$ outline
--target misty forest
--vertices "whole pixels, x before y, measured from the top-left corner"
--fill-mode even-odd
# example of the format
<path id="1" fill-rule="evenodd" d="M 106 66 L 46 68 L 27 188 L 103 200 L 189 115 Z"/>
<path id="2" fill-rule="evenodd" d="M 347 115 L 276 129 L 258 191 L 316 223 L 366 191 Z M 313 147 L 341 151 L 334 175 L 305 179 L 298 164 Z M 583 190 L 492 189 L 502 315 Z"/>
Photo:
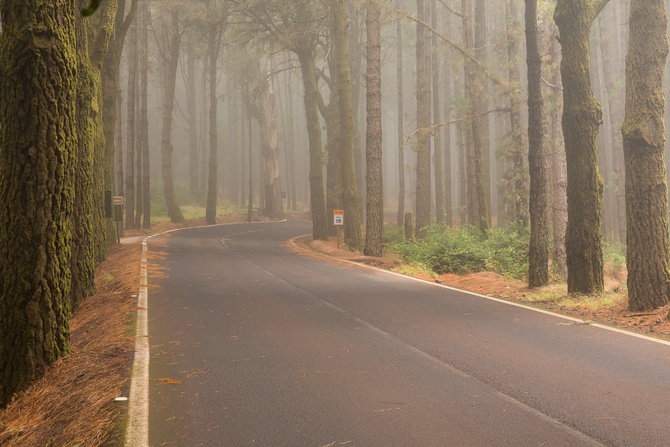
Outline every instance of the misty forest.
<path id="1" fill-rule="evenodd" d="M 112 0 L 73 2 L 69 0 L 0 1 L 0 407 L 42 375 L 51 364 L 69 351 L 69 323 L 75 308 L 93 292 L 94 271 L 125 232 L 168 219 L 177 224 L 204 217 L 202 224 L 216 224 L 228 212 L 246 213 L 246 219 L 310 219 L 314 240 L 325 240 L 338 234 L 333 211 L 344 210 L 343 243 L 349 250 L 382 257 L 391 241 L 409 257 L 431 242 L 435 252 L 421 261 L 436 270 L 457 258 L 467 262 L 467 252 L 451 246 L 458 237 L 484 240 L 514 233 L 522 256 L 514 262 L 530 288 L 566 281 L 569 294 L 592 295 L 603 291 L 604 250 L 619 247 L 626 256 L 628 310 L 643 312 L 668 304 L 670 277 L 666 156 L 665 93 L 670 87 L 666 70 L 668 1 L 648 0 Z"/>

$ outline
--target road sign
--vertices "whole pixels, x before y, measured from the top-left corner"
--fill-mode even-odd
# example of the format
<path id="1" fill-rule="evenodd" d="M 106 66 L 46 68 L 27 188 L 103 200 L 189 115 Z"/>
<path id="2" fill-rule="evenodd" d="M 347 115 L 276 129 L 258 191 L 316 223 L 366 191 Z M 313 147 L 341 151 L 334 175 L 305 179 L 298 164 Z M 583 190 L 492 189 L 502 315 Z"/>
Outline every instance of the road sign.
<path id="1" fill-rule="evenodd" d="M 333 211 L 334 221 L 334 225 L 336 226 L 340 226 L 344 225 L 344 210 L 335 210 Z"/>
<path id="2" fill-rule="evenodd" d="M 124 197 L 122 196 L 114 196 L 113 199 L 113 204 L 116 205 L 123 205 L 124 203 Z"/>

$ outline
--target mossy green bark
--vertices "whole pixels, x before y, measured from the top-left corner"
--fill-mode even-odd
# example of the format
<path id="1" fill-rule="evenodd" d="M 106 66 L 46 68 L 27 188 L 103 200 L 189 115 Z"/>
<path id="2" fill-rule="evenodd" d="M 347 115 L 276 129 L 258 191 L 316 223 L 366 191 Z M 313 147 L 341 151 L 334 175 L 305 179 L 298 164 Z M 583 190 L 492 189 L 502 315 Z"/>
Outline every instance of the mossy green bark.
<path id="1" fill-rule="evenodd" d="M 589 36 L 591 25 L 608 0 L 558 0 L 554 15 L 554 19 L 560 31 L 560 41 L 562 48 L 561 72 L 563 83 L 563 99 L 564 105 L 562 125 L 564 135 L 567 166 L 567 187 L 568 219 L 566 235 L 566 246 L 568 277 L 568 293 L 591 294 L 603 291 L 602 216 L 603 182 L 598 169 L 598 154 L 597 139 L 599 128 L 602 123 L 602 107 L 593 94 L 591 85 Z"/>
<path id="2" fill-rule="evenodd" d="M 3 199 L 0 203 L 0 406 L 5 406 L 14 393 L 25 388 L 44 373 L 48 366 L 69 350 L 72 219 L 74 196 L 74 173 L 72 164 L 77 148 L 76 91 L 77 63 L 75 30 L 76 4 L 68 0 L 27 0 L 20 2 L 0 2 L 0 8 L 3 24 L 3 38 L 0 47 L 0 89 L 4 94 L 0 110 L 0 195 Z"/>
<path id="3" fill-rule="evenodd" d="M 663 74 L 668 52 L 667 17 L 663 0 L 632 0 L 629 23 L 629 47 L 626 59 L 626 115 L 622 130 L 624 147 L 627 230 L 628 308 L 633 311 L 650 311 L 667 304 L 670 283 L 668 221 L 668 197 L 664 153 L 665 139 Z"/>

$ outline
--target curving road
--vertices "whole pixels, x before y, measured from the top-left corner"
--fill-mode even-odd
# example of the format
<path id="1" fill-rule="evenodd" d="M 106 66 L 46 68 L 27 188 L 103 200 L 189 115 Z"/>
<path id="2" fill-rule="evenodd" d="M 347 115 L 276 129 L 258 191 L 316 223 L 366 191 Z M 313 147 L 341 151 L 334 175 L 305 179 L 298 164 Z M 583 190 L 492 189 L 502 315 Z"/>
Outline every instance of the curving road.
<path id="1" fill-rule="evenodd" d="M 285 222 L 229 225 L 182 231 L 150 240 L 149 248 L 164 271 L 150 278 L 149 301 L 150 378 L 149 439 L 151 446 L 478 446 L 670 446 L 670 345 L 653 341 L 376 270 L 297 253 L 287 247 L 287 239 L 311 232 L 310 223 Z"/>

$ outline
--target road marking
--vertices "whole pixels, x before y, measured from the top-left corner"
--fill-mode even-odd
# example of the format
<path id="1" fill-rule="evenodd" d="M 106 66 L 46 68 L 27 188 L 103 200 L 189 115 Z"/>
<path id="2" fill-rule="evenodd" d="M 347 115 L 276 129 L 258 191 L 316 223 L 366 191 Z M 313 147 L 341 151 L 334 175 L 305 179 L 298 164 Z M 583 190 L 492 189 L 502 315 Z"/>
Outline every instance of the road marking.
<path id="1" fill-rule="evenodd" d="M 138 309 L 135 342 L 136 340 L 134 361 L 131 373 L 131 381 L 128 406 L 128 420 L 124 445 L 128 447 L 149 447 L 149 375 L 150 355 L 148 325 L 148 278 L 147 267 L 148 239 L 183 230 L 235 225 L 249 223 L 229 223 L 222 224 L 180 228 L 166 231 L 145 237 L 142 241 L 142 248 L 140 276 L 140 286 L 138 296 Z M 257 224 L 286 222 L 286 220 L 269 222 L 251 222 Z"/>
<path id="2" fill-rule="evenodd" d="M 125 446 L 148 447 L 148 434 L 149 368 L 150 354 L 148 334 L 148 298 L 147 275 L 147 257 L 148 247 L 146 237 L 142 242 L 141 268 L 140 275 L 140 285 L 138 297 L 138 310 L 136 328 L 136 347 L 131 380 Z"/>
<path id="3" fill-rule="evenodd" d="M 536 312 L 570 321 L 582 325 L 586 325 L 633 337 L 663 345 L 670 346 L 670 340 L 666 340 L 610 326 L 565 315 L 515 302 L 488 296 L 442 284 L 437 283 L 383 269 L 370 265 L 345 259 L 338 258 L 310 249 L 311 252 L 315 252 L 325 257 L 360 267 L 411 280 L 437 287 L 470 295 L 492 301 Z M 303 235 L 294 238 L 289 241 L 296 249 L 302 248 L 295 242 L 297 239 L 310 235 Z"/>

